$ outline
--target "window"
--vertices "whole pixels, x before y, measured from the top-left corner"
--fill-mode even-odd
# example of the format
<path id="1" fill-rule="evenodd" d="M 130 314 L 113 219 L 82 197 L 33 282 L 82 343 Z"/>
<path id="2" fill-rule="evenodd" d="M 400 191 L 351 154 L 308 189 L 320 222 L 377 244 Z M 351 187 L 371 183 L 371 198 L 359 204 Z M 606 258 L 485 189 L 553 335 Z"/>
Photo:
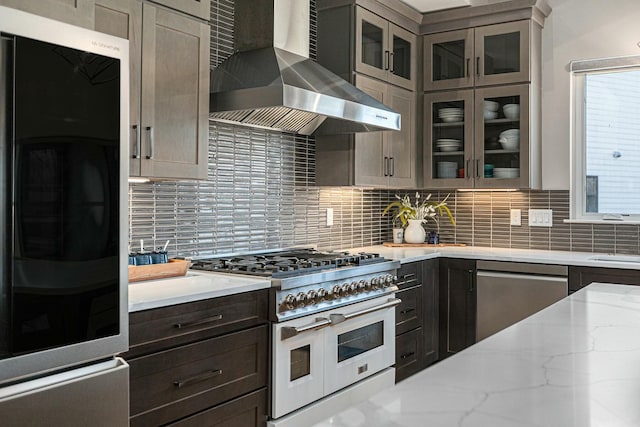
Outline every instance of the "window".
<path id="1" fill-rule="evenodd" d="M 640 221 L 640 56 L 599 60 L 577 61 L 571 63 L 574 103 L 573 124 L 572 205 L 572 219 L 591 221 L 609 220 Z"/>

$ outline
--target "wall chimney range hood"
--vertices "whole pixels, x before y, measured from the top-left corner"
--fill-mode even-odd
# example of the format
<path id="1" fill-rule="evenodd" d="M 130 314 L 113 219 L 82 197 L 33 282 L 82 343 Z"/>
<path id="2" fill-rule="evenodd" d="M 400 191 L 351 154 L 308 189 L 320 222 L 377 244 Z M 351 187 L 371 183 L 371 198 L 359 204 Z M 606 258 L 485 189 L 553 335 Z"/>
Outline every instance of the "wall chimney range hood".
<path id="1" fill-rule="evenodd" d="M 236 52 L 211 72 L 210 118 L 214 120 L 308 135 L 335 134 L 388 130 L 400 130 L 400 115 L 315 62 L 309 59 L 309 0 L 236 0 L 234 36 Z"/>

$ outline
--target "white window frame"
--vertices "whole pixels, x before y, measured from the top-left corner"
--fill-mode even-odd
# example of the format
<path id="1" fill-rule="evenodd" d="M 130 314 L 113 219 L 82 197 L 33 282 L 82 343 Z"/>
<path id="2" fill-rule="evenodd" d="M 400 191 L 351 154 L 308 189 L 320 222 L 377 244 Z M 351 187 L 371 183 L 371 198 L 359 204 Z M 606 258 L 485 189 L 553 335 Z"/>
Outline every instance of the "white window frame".
<path id="1" fill-rule="evenodd" d="M 585 77 L 589 75 L 622 71 L 640 70 L 640 56 L 626 56 L 620 57 L 574 61 L 570 62 L 572 107 L 571 118 L 572 122 L 571 131 L 571 185 L 570 218 L 567 222 L 605 223 L 619 222 L 640 224 L 640 213 L 632 215 L 622 215 L 614 212 L 608 213 L 586 213 L 586 177 L 585 136 Z"/>

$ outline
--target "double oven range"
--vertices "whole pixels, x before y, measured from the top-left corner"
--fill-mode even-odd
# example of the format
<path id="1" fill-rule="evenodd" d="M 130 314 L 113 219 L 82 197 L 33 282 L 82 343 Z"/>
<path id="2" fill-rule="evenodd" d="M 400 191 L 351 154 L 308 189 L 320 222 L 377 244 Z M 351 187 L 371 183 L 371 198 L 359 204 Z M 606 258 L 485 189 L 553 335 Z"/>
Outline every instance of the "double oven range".
<path id="1" fill-rule="evenodd" d="M 311 249 L 295 249 L 266 253 L 196 260 L 191 269 L 263 276 L 271 278 L 270 313 L 272 324 L 272 377 L 271 426 L 308 425 L 316 418 L 325 418 L 336 410 L 335 396 L 339 394 L 342 403 L 376 390 L 373 384 L 392 384 L 395 355 L 395 308 L 401 301 L 394 296 L 397 290 L 395 273 L 400 264 L 370 253 L 319 252 Z"/>

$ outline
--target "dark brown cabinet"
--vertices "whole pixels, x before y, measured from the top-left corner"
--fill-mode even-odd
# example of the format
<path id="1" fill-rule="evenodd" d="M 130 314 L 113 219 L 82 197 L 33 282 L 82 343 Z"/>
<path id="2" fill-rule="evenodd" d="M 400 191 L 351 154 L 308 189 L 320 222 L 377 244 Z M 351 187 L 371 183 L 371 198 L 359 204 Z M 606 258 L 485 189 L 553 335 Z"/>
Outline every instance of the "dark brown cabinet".
<path id="1" fill-rule="evenodd" d="M 269 331 L 267 321 L 267 290 L 240 294 L 132 313 L 130 317 L 130 351 L 124 355 L 130 366 L 130 422 L 132 426 L 178 425 L 183 426 L 194 425 L 248 427 L 265 425 L 267 401 Z"/>
<path id="2" fill-rule="evenodd" d="M 396 383 L 401 380 L 419 371 L 437 360 L 437 315 L 438 310 L 437 289 L 437 282 L 438 260 L 427 260 L 422 262 L 415 262 L 402 265 L 398 272 L 398 284 L 399 290 L 396 295 L 402 302 L 396 309 Z"/>
<path id="3" fill-rule="evenodd" d="M 640 285 L 640 271 L 631 269 L 619 269 L 595 267 L 569 266 L 569 293 L 572 293 L 588 285 L 593 282 L 598 282 L 624 284 L 631 285 Z"/>
<path id="4" fill-rule="evenodd" d="M 438 361 L 439 311 L 439 260 L 436 259 L 422 261 L 423 298 L 422 351 L 421 359 L 424 368 Z"/>
<path id="5" fill-rule="evenodd" d="M 476 342 L 476 269 L 474 260 L 444 258 L 440 260 L 439 273 L 439 358 L 443 359 L 466 348 Z"/>

